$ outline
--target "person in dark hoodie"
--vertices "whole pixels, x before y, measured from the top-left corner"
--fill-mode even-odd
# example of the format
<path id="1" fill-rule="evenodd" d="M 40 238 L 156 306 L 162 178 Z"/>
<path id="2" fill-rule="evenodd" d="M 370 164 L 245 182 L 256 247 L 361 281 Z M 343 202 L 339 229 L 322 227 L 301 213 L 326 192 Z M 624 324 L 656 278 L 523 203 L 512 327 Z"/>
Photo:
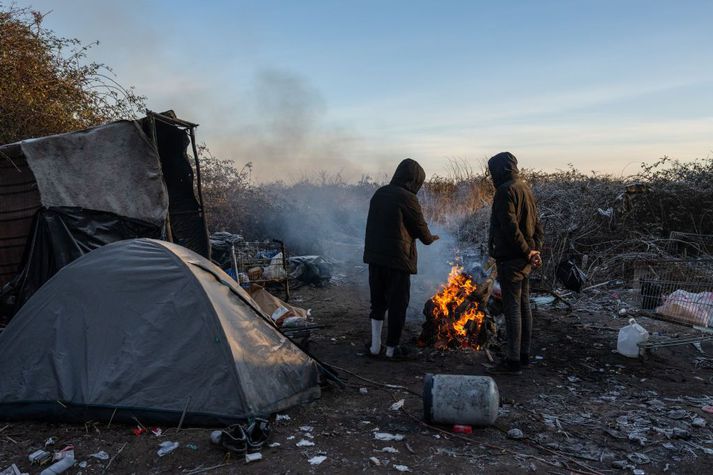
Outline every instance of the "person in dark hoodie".
<path id="1" fill-rule="evenodd" d="M 398 346 L 405 320 L 410 297 L 410 276 L 417 273 L 417 261 L 416 238 L 428 246 L 440 237 L 431 233 L 422 212 L 417 196 L 418 192 L 425 180 L 425 172 L 417 162 L 411 159 L 405 159 L 398 166 L 390 183 L 378 189 L 371 199 L 366 228 L 365 245 L 363 260 L 369 265 L 369 279 L 371 303 L 370 317 L 371 321 L 372 339 L 369 351 L 372 355 L 379 355 L 381 351 L 381 335 L 384 318 L 388 310 L 388 322 L 385 357 L 390 358 L 403 356 L 404 350 Z"/>
<path id="2" fill-rule="evenodd" d="M 489 255 L 496 260 L 498 279 L 501 286 L 507 336 L 507 358 L 489 372 L 496 374 L 519 374 L 522 366 L 529 366 L 530 360 L 532 325 L 532 314 L 529 302 L 529 275 L 533 267 L 539 267 L 542 263 L 540 253 L 543 243 L 543 232 L 533 194 L 528 184 L 519 177 L 516 157 L 508 152 L 502 152 L 492 157 L 487 164 L 496 190 L 493 200 L 490 225 Z"/>

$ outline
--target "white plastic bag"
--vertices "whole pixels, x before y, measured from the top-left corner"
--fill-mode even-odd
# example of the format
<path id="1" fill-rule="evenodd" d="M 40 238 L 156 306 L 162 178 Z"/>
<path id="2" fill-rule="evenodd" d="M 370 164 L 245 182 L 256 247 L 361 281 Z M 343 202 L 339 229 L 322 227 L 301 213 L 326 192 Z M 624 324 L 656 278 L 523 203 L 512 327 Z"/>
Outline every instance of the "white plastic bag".
<path id="1" fill-rule="evenodd" d="M 285 278 L 287 274 L 283 266 L 283 256 L 281 252 L 274 256 L 271 260 L 269 265 L 263 269 L 263 278 L 269 281 L 274 280 L 278 281 Z"/>
<path id="2" fill-rule="evenodd" d="M 617 342 L 617 351 L 624 356 L 631 358 L 639 358 L 639 348 L 638 344 L 648 341 L 649 337 L 649 332 L 636 322 L 635 319 L 631 318 L 628 325 L 620 329 Z"/>

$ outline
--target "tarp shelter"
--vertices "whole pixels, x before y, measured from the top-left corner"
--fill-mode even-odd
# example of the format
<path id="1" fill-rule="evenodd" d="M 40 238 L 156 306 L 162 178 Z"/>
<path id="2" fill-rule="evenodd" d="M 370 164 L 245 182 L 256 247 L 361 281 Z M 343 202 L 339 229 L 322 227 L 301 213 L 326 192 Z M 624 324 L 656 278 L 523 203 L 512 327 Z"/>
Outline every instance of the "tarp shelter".
<path id="1" fill-rule="evenodd" d="M 133 416 L 144 422 L 177 424 L 185 408 L 185 424 L 211 425 L 228 423 L 254 416 L 262 416 L 319 398 L 318 364 L 276 329 L 251 298 L 234 280 L 206 259 L 178 245 L 151 239 L 125 240 L 99 248 L 64 267 L 29 300 L 0 335 L 0 420 L 36 418 L 65 421 L 110 420 L 131 422 Z"/>
<path id="2" fill-rule="evenodd" d="M 0 316 L 13 313 L 50 277 L 66 264 L 97 247 L 123 239 L 142 237 L 160 238 L 180 244 L 206 257 L 211 256 L 201 198 L 199 166 L 196 160 L 197 179 L 194 184 L 194 173 L 187 154 L 188 144 L 195 144 L 194 125 L 177 119 L 171 111 L 163 114 L 149 113 L 146 118 L 135 121 L 119 121 L 81 131 L 27 140 L 0 147 L 0 287 L 4 286 Z"/>

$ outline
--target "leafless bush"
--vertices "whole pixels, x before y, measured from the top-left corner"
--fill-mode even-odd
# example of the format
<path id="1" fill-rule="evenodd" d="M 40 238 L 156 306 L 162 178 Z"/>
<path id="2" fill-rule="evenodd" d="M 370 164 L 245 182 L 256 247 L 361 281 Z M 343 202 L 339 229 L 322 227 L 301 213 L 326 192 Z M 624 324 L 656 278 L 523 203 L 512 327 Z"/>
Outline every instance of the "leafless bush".
<path id="1" fill-rule="evenodd" d="M 88 51 L 98 43 L 83 44 L 79 39 L 62 37 L 44 26 L 44 14 L 34 10 L 0 2 L 0 145 L 28 138 L 80 129 L 116 119 L 134 118 L 144 109 L 145 98 L 135 93 L 133 88 L 122 86 L 116 79 L 110 68 L 104 64 L 87 60 Z"/>
<path id="2" fill-rule="evenodd" d="M 523 171 L 522 176 L 533 186 L 545 231 L 545 266 L 539 275 L 546 285 L 554 285 L 557 264 L 566 259 L 574 259 L 594 282 L 623 276 L 624 264 L 636 259 L 667 255 L 669 232 L 713 234 L 713 160 L 706 159 L 683 163 L 665 158 L 652 165 L 643 165 L 639 174 L 627 178 L 595 173 L 586 174 L 573 168 L 555 172 Z M 349 252 L 360 252 L 369 199 L 380 184 L 366 177 L 357 183 L 347 183 L 338 175 L 321 174 L 290 184 L 281 182 L 260 185 L 250 182 L 249 165 L 239 170 L 234 164 L 210 158 L 212 170 L 205 174 L 211 228 L 243 233 L 251 238 L 283 238 L 296 252 L 324 252 L 330 243 L 349 243 Z M 486 247 L 493 186 L 484 168 L 477 172 L 462 164 L 455 164 L 447 176 L 433 176 L 424 186 L 420 198 L 428 222 L 448 231 L 464 245 Z"/>

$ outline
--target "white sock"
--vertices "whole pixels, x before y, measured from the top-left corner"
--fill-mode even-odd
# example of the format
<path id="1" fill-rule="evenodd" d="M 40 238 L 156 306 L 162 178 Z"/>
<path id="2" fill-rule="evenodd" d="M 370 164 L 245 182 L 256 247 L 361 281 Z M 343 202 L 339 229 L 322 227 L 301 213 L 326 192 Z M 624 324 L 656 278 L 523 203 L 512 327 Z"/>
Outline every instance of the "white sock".
<path id="1" fill-rule="evenodd" d="M 386 351 L 386 356 L 390 358 L 394 356 L 394 354 L 396 347 L 387 346 Z"/>
<path id="2" fill-rule="evenodd" d="M 383 320 L 379 320 L 371 319 L 371 323 L 372 341 L 370 351 L 373 355 L 379 355 L 381 348 L 381 336 L 383 324 Z"/>

